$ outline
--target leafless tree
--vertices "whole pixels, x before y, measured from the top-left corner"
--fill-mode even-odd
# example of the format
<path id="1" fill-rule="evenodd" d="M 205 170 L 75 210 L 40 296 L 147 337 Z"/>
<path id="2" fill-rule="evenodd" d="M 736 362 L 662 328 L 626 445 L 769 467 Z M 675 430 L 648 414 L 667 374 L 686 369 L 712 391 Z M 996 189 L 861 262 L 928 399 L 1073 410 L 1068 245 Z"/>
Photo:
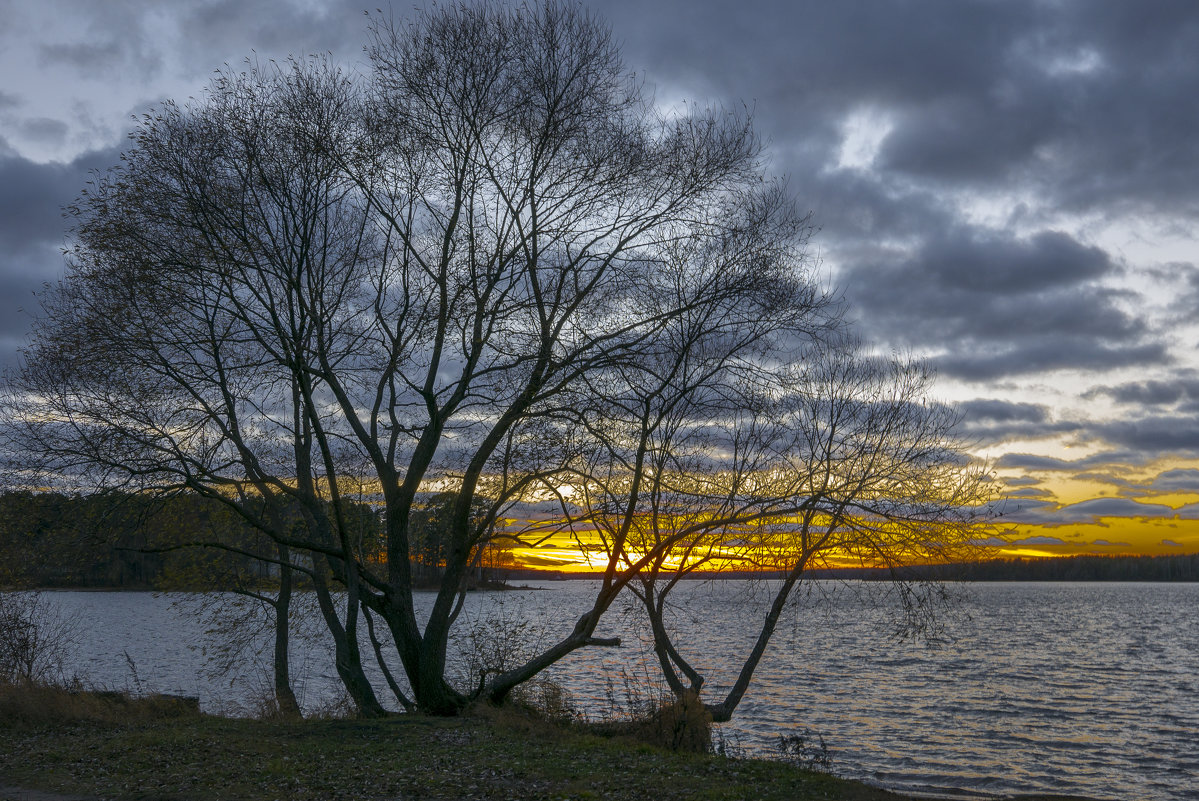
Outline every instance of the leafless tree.
<path id="1" fill-rule="evenodd" d="M 279 668 L 286 665 L 286 620 L 293 570 L 307 573 L 337 645 L 337 668 L 359 708 L 378 715 L 383 711 L 363 673 L 358 648 L 357 572 L 344 569 L 362 549 L 343 496 L 341 447 L 330 430 L 323 389 L 304 361 L 322 335 L 339 337 L 323 350 L 327 358 L 338 359 L 355 335 L 337 330 L 346 296 L 359 291 L 360 255 L 375 245 L 363 233 L 365 215 L 354 204 L 355 183 L 346 180 L 314 129 L 346 122 L 354 107 L 351 86 L 328 64 L 315 62 L 221 76 L 200 108 L 168 105 L 139 125 L 123 166 L 98 179 L 72 210 L 79 220 L 68 279 L 44 298 L 45 314 L 16 387 L 16 401 L 34 405 L 15 415 L 22 435 L 53 475 L 79 474 L 100 488 L 129 487 L 163 493 L 190 491 L 225 502 L 270 538 L 271 548 L 252 553 L 279 568 L 276 674 L 282 708 L 295 708 Z M 347 597 L 340 615 L 329 584 L 333 576 Z M 207 546 L 241 550 L 241 544 L 207 541 Z"/>
<path id="2" fill-rule="evenodd" d="M 22 373 L 11 386 L 18 436 L 42 454 L 47 472 L 162 493 L 189 491 L 228 501 L 278 547 L 258 556 L 308 576 L 336 648 L 338 674 L 364 714 L 384 712 L 363 671 L 358 632 L 364 619 L 382 666 L 388 666 L 371 621 L 379 618 L 389 631 L 407 686 L 388 678 L 399 704 L 450 715 L 479 694 L 497 700 L 576 648 L 614 643 L 596 633 L 606 610 L 642 574 L 732 544 L 728 532 L 753 529 L 762 554 L 772 525 L 793 539 L 796 515 L 828 530 L 824 544 L 848 526 L 879 529 L 852 501 L 893 497 L 895 510 L 943 473 L 925 451 L 886 445 L 891 471 L 858 492 L 804 491 L 819 475 L 841 481 L 845 454 L 803 446 L 803 393 L 787 384 L 814 376 L 843 336 L 837 307 L 814 279 L 805 247 L 812 228 L 781 185 L 764 175 L 760 146 L 745 114 L 718 108 L 665 113 L 626 70 L 607 28 L 578 7 L 549 2 L 516 8 L 491 3 L 434 8 L 406 21 L 375 17 L 367 43 L 371 74 L 349 77 L 319 58 L 223 73 L 203 98 L 183 107 L 170 104 L 140 122 L 122 165 L 100 177 L 73 209 L 78 221 L 68 278 L 49 293 Z M 564 523 L 591 529 L 605 570 L 599 590 L 567 636 L 470 688 L 446 680 L 447 645 L 471 574 L 496 544 L 519 542 L 527 533 L 507 521 L 532 497 L 559 499 Z M 452 493 L 441 522 L 437 598 L 423 621 L 413 605 L 420 512 L 434 490 Z M 353 503 L 366 485 L 382 513 L 378 538 L 354 524 Z M 903 402 L 917 405 L 921 384 Z"/>
<path id="3" fill-rule="evenodd" d="M 989 520 L 984 508 L 990 494 L 985 466 L 971 463 L 953 432 L 956 416 L 951 408 L 927 401 L 930 373 L 918 362 L 862 357 L 851 341 L 838 346 L 826 341 L 823 349 L 775 373 L 775 390 L 727 411 L 705 453 L 703 469 L 676 461 L 683 444 L 670 441 L 687 425 L 661 416 L 649 452 L 656 455 L 643 501 L 632 515 L 636 552 L 650 557 L 629 588 L 641 602 L 651 627 L 654 651 L 667 685 L 678 698 L 702 695 L 704 678 L 694 663 L 713 657 L 676 642 L 667 625 L 667 610 L 678 583 L 702 570 L 753 570 L 771 577 L 763 621 L 749 651 L 740 658 L 738 675 L 721 700 L 704 704 L 716 722 L 728 720 L 745 693 L 786 606 L 809 569 L 854 563 L 895 569 L 915 564 L 970 559 Z M 921 625 L 934 610 L 919 586 L 894 573 L 897 593 L 909 624 Z M 660 546 L 682 531 L 688 535 L 668 549 Z M 720 662 L 738 664 L 738 657 L 722 652 Z"/>

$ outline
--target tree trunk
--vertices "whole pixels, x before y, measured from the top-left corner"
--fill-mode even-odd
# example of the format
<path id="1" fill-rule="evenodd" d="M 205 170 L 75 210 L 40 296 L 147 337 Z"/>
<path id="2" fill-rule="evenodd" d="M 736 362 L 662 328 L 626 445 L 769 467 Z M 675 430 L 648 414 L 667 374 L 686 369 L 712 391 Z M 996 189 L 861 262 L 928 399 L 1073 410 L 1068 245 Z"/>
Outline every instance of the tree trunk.
<path id="1" fill-rule="evenodd" d="M 289 550 L 285 545 L 278 548 L 280 560 L 280 584 L 275 606 L 276 623 L 273 659 L 274 687 L 276 701 L 279 713 L 282 718 L 290 720 L 297 720 L 303 717 L 290 681 L 289 660 L 289 628 L 290 606 L 292 595 L 292 571 L 289 560 Z"/>
<path id="2" fill-rule="evenodd" d="M 335 643 L 335 664 L 338 674 L 361 716 L 371 718 L 388 716 L 388 712 L 379 702 L 369 681 L 364 674 L 358 644 L 348 633 L 337 614 L 322 570 L 316 569 L 312 573 L 319 606 Z"/>

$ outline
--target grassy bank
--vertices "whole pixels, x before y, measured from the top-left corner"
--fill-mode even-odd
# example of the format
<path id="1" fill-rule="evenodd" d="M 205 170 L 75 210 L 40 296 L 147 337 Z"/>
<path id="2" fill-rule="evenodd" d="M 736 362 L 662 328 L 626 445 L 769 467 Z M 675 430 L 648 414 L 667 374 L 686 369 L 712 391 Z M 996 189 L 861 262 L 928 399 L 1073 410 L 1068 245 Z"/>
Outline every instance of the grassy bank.
<path id="1" fill-rule="evenodd" d="M 896 801 L 900 796 L 781 763 L 671 752 L 618 737 L 602 737 L 536 720 L 516 712 L 487 709 L 454 720 L 408 716 L 382 721 L 324 720 L 291 724 L 204 716 L 168 701 L 133 703 L 117 698 L 47 696 L 0 704 L 0 785 L 99 798 L 200 800 L 235 799 L 618 799 L 662 801 L 669 799 L 842 799 L 846 801 Z"/>

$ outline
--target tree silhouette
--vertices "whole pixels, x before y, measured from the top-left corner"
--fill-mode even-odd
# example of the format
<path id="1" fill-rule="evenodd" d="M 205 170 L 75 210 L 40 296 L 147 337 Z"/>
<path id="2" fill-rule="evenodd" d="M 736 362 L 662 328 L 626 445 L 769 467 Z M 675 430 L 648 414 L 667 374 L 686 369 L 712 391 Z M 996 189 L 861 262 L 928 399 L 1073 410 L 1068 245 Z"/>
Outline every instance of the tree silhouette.
<path id="1" fill-rule="evenodd" d="M 812 476 L 841 479 L 841 469 L 871 470 L 805 441 L 803 403 L 846 409 L 839 396 L 812 396 L 807 380 L 846 346 L 840 307 L 816 280 L 806 246 L 812 228 L 780 183 L 765 176 L 761 147 L 745 114 L 720 108 L 664 113 L 625 69 L 608 28 L 579 8 L 550 2 L 519 8 L 487 3 L 419 11 L 409 22 L 376 16 L 368 37 L 369 76 L 348 76 L 321 58 L 223 72 L 200 100 L 168 105 L 140 121 L 121 165 L 100 176 L 72 209 L 77 222 L 67 279 L 47 293 L 23 372 L 10 387 L 16 435 L 57 480 L 167 494 L 184 490 L 227 503 L 287 554 L 256 554 L 308 575 L 336 648 L 338 673 L 363 713 L 384 713 L 364 672 L 358 642 L 360 620 L 384 622 L 408 687 L 388 682 L 401 704 L 450 715 L 480 694 L 496 700 L 575 649 L 615 642 L 596 634 L 604 614 L 630 582 L 686 552 L 730 547 L 732 534 L 835 510 L 839 526 L 859 517 L 850 497 L 871 497 L 870 514 L 892 514 L 917 493 L 941 514 L 921 535 L 936 542 L 964 542 L 970 521 L 948 514 L 959 499 L 946 475 L 962 465 L 935 406 L 921 406 L 923 385 L 889 373 L 908 393 L 847 394 L 853 409 L 903 402 L 902 418 L 934 439 L 859 447 L 859 460 L 888 459 L 885 475 L 859 494 L 827 492 Z M 447 645 L 472 573 L 493 546 L 539 537 L 521 516 L 531 502 L 558 505 L 561 519 L 600 560 L 604 578 L 563 638 L 474 688 L 452 686 L 446 675 Z M 437 518 L 435 600 L 419 621 L 413 595 L 429 557 L 427 497 L 448 492 Z M 874 543 L 888 559 L 924 554 L 914 535 L 889 540 L 880 533 Z M 351 504 L 377 504 L 382 532 L 365 538 Z"/>

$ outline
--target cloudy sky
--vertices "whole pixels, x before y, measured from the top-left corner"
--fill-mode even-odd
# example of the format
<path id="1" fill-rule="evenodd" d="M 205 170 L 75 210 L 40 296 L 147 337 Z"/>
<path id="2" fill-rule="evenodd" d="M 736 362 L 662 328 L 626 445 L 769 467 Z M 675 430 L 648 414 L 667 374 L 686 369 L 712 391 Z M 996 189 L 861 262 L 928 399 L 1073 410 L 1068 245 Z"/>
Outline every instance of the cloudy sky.
<path id="1" fill-rule="evenodd" d="M 846 294 L 862 332 L 881 349 L 926 354 L 939 370 L 938 394 L 961 405 L 968 433 L 1009 489 L 1006 520 L 1018 528 L 1013 553 L 1199 552 L 1199 48 L 1199 4 L 1191 0 L 857 0 L 704 1 L 593 0 L 585 4 L 610 22 L 631 70 L 644 74 L 660 103 L 746 104 L 770 148 L 771 162 L 822 229 L 813 246 L 829 279 Z M 80 191 L 90 172 L 115 164 L 132 118 L 162 100 L 199 94 L 215 69 L 255 54 L 261 59 L 326 50 L 348 65 L 360 64 L 367 3 L 329 0 L 0 0 L 0 249 L 0 363 L 13 365 L 36 305 L 33 291 L 62 274 L 63 207 Z"/>

